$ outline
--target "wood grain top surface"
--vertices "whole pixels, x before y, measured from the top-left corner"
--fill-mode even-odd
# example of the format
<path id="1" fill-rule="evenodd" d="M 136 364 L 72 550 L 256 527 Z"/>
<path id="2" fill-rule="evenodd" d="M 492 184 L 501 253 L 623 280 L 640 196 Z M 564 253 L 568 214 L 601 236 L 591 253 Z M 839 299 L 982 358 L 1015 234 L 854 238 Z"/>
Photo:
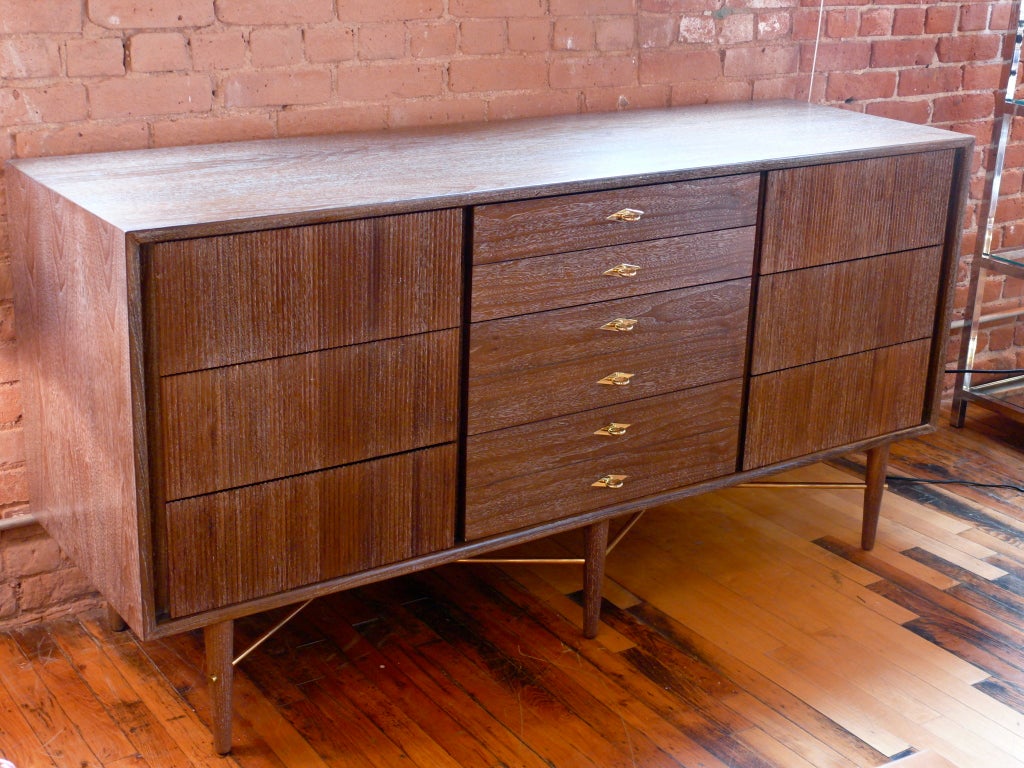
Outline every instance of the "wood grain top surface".
<path id="1" fill-rule="evenodd" d="M 798 165 L 825 155 L 838 160 L 862 155 L 970 145 L 971 136 L 798 101 L 736 103 L 612 113 L 576 115 L 380 132 L 239 142 L 11 161 L 18 170 L 141 241 L 306 223 L 348 217 L 472 204 L 609 187 Z"/>

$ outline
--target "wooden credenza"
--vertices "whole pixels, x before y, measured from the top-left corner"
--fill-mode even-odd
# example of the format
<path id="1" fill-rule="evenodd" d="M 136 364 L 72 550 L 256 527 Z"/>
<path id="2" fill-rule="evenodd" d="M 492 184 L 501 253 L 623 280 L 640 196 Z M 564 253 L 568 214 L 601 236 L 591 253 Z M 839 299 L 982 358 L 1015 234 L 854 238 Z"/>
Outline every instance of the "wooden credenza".
<path id="1" fill-rule="evenodd" d="M 552 118 L 438 129 L 267 141 L 15 161 L 7 172 L 31 499 L 36 515 L 127 624 L 143 639 L 205 628 L 218 751 L 230 750 L 232 621 L 242 616 L 578 527 L 586 529 L 586 635 L 596 633 L 607 522 L 617 515 L 853 450 L 868 450 L 864 545 L 872 545 L 889 442 L 929 430 L 936 412 L 972 141 L 968 136 L 802 103 L 772 102 Z"/>

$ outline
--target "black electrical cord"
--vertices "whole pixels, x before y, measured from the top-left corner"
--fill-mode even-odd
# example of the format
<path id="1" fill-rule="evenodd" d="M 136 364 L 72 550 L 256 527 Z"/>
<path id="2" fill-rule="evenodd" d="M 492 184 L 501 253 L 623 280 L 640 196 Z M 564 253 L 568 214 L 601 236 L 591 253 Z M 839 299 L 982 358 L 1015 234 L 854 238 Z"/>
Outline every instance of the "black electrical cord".
<path id="1" fill-rule="evenodd" d="M 946 369 L 943 373 L 950 374 L 964 373 L 981 374 L 1019 375 L 1024 374 L 1024 369 Z"/>
<path id="2" fill-rule="evenodd" d="M 924 484 L 937 485 L 956 485 L 974 487 L 1004 489 L 1013 490 L 1018 492 L 1024 494 L 1024 486 L 1008 483 L 987 483 L 963 480 L 931 480 L 919 478 L 911 478 L 886 475 L 886 483 Z"/>

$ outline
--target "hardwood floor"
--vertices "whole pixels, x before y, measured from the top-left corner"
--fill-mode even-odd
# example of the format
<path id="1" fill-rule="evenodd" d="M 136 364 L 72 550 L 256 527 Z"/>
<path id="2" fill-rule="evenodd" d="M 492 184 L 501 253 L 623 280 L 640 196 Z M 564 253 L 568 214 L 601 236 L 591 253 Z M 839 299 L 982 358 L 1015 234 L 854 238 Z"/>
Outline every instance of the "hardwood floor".
<path id="1" fill-rule="evenodd" d="M 92 615 L 0 634 L 0 753 L 20 768 L 36 766 L 419 766 L 557 766 L 863 768 L 913 756 L 899 767 L 1024 768 L 1024 494 L 1009 489 L 893 483 L 885 498 L 876 550 L 859 551 L 859 493 L 843 490 L 738 488 L 649 511 L 609 557 L 604 620 L 597 640 L 581 638 L 578 566 L 457 565 L 316 601 L 238 666 L 234 750 L 227 758 L 212 755 L 200 633 L 140 644 L 130 633 L 111 633 Z M 893 446 L 892 475 L 1024 484 L 1024 428 L 972 408 L 967 430 L 949 430 Z M 277 613 L 240 621 L 235 644 L 241 649 L 274 624 Z M 795 473 L 802 479 L 849 479 L 861 456 L 836 467 L 817 465 Z M 530 554 L 578 553 L 581 536 L 532 545 Z"/>

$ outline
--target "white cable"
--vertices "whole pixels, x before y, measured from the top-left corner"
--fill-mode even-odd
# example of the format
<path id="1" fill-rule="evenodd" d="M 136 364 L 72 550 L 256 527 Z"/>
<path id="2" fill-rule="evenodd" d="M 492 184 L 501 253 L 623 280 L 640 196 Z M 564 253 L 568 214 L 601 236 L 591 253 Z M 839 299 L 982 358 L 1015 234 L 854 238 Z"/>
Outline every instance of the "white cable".
<path id="1" fill-rule="evenodd" d="M 811 102 L 816 69 L 816 64 L 821 37 L 825 0 L 820 0 L 819 11 L 815 41 L 813 52 L 811 69 L 807 101 Z"/>

